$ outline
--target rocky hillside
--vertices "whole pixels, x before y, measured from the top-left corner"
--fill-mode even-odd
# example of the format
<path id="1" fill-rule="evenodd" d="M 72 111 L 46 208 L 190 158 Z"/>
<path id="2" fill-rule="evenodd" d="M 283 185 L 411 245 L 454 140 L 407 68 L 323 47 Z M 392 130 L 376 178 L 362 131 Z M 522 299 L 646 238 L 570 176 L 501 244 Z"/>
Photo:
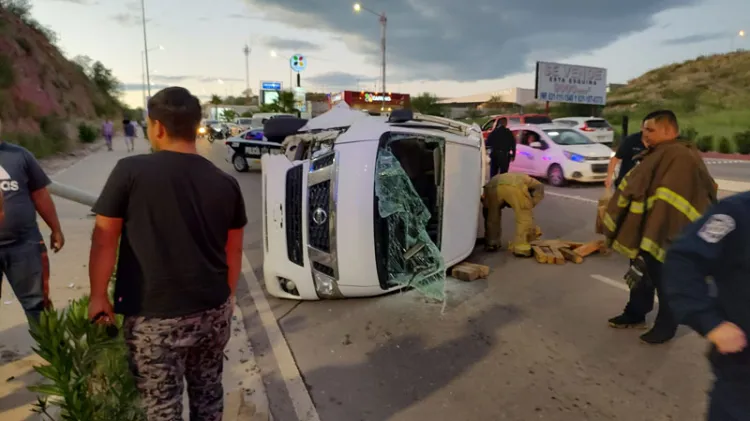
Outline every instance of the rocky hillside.
<path id="1" fill-rule="evenodd" d="M 739 51 L 733 53 L 699 57 L 682 63 L 673 64 L 649 71 L 641 76 L 628 82 L 625 87 L 617 89 L 608 96 L 608 109 L 659 104 L 668 105 L 685 112 L 750 107 L 750 93 L 747 89 L 750 84 L 750 51 Z"/>
<path id="2" fill-rule="evenodd" d="M 40 25 L 29 15 L 28 2 L 0 1 L 0 115 L 3 139 L 18 142 L 39 155 L 47 155 L 75 147 L 78 140 L 78 125 L 82 122 L 96 122 L 106 115 L 115 116 L 121 112 L 118 101 L 94 83 L 81 66 L 68 60 L 52 42 L 54 34 Z"/>

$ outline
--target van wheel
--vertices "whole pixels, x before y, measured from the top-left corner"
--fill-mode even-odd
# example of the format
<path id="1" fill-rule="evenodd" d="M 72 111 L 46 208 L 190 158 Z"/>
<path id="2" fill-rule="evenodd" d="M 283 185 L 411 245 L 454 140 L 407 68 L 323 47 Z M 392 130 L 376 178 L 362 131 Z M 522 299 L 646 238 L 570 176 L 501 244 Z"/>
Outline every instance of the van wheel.
<path id="1" fill-rule="evenodd" d="M 236 153 L 233 157 L 232 161 L 234 169 L 239 172 L 246 172 L 249 170 L 249 166 L 246 159 L 243 157 L 237 154 Z"/>
<path id="2" fill-rule="evenodd" d="M 557 164 L 553 164 L 548 168 L 547 174 L 548 182 L 553 186 L 557 187 L 561 187 L 565 185 L 566 181 L 562 168 Z"/>

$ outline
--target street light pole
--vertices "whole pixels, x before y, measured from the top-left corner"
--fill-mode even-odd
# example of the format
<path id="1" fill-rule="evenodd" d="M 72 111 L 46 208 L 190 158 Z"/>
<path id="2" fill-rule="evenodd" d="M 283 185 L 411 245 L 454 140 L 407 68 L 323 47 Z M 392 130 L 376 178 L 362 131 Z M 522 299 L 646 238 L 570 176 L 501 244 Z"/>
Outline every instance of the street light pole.
<path id="1" fill-rule="evenodd" d="M 386 101 L 386 90 L 387 92 L 386 83 L 386 37 L 387 17 L 385 12 L 379 13 L 373 11 L 363 6 L 359 3 L 355 3 L 353 6 L 354 12 L 359 12 L 362 10 L 366 11 L 378 17 L 381 25 L 381 64 L 382 98 L 381 111 L 385 111 Z"/>
<path id="2" fill-rule="evenodd" d="M 734 47 L 735 43 L 735 39 L 739 37 L 740 38 L 744 38 L 746 34 L 747 33 L 743 30 L 741 30 L 732 36 L 731 41 L 730 52 L 734 52 L 735 51 Z"/>
<path id="3" fill-rule="evenodd" d="M 151 90 L 149 70 L 148 50 L 147 35 L 146 23 L 145 8 L 145 0 L 141 0 L 142 22 L 143 35 L 144 47 L 144 55 L 146 80 L 148 97 L 152 96 L 151 95 Z"/>

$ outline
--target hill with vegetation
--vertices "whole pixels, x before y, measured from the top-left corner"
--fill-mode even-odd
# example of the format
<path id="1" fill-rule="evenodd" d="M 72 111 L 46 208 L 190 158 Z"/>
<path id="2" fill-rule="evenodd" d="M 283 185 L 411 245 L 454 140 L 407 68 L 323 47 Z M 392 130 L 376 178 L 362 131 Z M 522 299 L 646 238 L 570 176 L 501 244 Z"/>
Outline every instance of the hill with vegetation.
<path id="1" fill-rule="evenodd" d="M 20 144 L 41 157 L 75 148 L 80 141 L 93 142 L 98 134 L 98 125 L 102 118 L 121 118 L 125 108 L 118 99 L 120 83 L 103 64 L 82 56 L 69 61 L 55 45 L 57 38 L 56 34 L 36 21 L 30 14 L 30 2 L 26 0 L 0 0 L 0 116 L 3 140 Z"/>

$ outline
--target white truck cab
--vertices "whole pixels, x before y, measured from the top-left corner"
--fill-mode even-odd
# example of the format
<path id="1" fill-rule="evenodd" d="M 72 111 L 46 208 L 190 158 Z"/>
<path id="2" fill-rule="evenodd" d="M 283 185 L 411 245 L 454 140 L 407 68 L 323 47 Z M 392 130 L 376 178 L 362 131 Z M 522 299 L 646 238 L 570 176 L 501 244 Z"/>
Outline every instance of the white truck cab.
<path id="1" fill-rule="evenodd" d="M 409 286 L 428 288 L 431 281 L 445 278 L 445 268 L 464 260 L 474 249 L 478 228 L 483 231 L 480 199 L 487 172 L 487 161 L 480 127 L 447 119 L 403 112 L 389 116 L 368 116 L 344 105 L 308 122 L 287 146 L 296 147 L 294 162 L 284 155 L 263 155 L 262 160 L 263 242 L 265 283 L 269 294 L 282 298 L 302 300 L 374 296 Z"/>

